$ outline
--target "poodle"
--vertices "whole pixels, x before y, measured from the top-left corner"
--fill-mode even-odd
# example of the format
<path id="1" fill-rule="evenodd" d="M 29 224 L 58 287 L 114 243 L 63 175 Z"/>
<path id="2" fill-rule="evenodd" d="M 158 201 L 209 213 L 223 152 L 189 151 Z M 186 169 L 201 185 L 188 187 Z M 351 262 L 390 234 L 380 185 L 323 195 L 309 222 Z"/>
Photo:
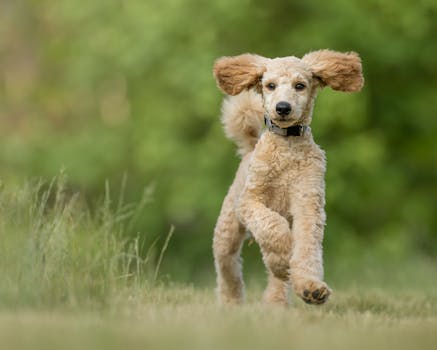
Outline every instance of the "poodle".
<path id="1" fill-rule="evenodd" d="M 290 285 L 295 293 L 308 304 L 323 304 L 332 291 L 323 280 L 322 242 L 326 217 L 324 212 L 325 196 L 324 176 L 326 168 L 325 153 L 313 140 L 310 126 L 315 98 L 320 87 L 328 86 L 335 90 L 347 92 L 358 92 L 364 84 L 360 57 L 354 52 L 342 53 L 329 50 L 320 50 L 306 54 L 300 59 L 294 56 L 271 59 L 251 54 L 219 58 L 214 64 L 214 75 L 219 88 L 228 96 L 224 101 L 222 109 L 222 120 L 226 135 L 236 143 L 241 160 L 235 179 L 226 196 L 214 231 L 213 250 L 217 279 L 219 299 L 224 303 L 241 303 L 244 299 L 244 289 L 240 252 L 248 231 L 260 247 L 264 263 L 268 271 L 268 283 L 263 299 L 266 303 L 288 304 L 288 290 Z"/>

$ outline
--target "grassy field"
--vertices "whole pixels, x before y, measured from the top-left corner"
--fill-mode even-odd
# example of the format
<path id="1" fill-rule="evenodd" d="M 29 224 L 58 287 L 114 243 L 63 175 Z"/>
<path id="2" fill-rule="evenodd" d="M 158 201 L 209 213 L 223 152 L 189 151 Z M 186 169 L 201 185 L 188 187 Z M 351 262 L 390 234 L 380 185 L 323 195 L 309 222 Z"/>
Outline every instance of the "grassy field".
<path id="1" fill-rule="evenodd" d="M 129 238 L 124 234 L 147 201 L 147 196 L 136 205 L 124 203 L 122 196 L 112 201 L 108 189 L 100 207 L 90 210 L 80 196 L 66 190 L 63 175 L 51 183 L 31 182 L 21 186 L 0 186 L 0 272 L 3 280 L 0 286 L 0 349 L 169 349 L 288 349 L 292 348 L 361 349 L 435 349 L 437 342 L 437 268 L 433 262 L 419 259 L 386 263 L 368 260 L 346 264 L 331 264 L 326 277 L 334 290 L 332 298 L 324 306 L 310 306 L 295 298 L 289 308 L 274 307 L 261 304 L 261 280 L 248 280 L 248 302 L 243 306 L 222 307 L 217 304 L 212 281 L 195 287 L 160 282 L 159 266 L 171 235 L 164 235 L 159 242 L 146 239 L 148 254 L 140 255 L 139 239 Z"/>
<path id="2" fill-rule="evenodd" d="M 308 306 L 298 300 L 286 309 L 265 306 L 255 301 L 259 295 L 251 295 L 247 304 L 239 307 L 222 308 L 216 305 L 214 295 L 210 289 L 204 291 L 186 287 L 169 287 L 165 288 L 155 288 L 140 295 L 123 295 L 104 311 L 92 312 L 85 309 L 67 312 L 58 310 L 46 311 L 34 311 L 17 310 L 0 313 L 0 348 L 5 349 L 164 349 L 172 348 L 187 349 L 300 349 L 313 348 L 346 349 L 435 349 L 437 342 L 437 294 L 418 291 L 410 292 L 388 292 L 384 290 L 361 290 L 337 291 L 329 303 L 321 307 Z"/>

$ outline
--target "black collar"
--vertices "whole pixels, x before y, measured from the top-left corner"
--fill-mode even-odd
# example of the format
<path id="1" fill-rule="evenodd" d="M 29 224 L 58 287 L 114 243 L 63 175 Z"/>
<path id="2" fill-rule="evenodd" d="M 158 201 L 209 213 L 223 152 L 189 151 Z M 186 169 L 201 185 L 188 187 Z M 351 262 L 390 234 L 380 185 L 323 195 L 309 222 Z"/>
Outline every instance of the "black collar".
<path id="1" fill-rule="evenodd" d="M 308 126 L 298 125 L 294 125 L 286 128 L 282 128 L 274 124 L 270 119 L 265 116 L 264 118 L 265 124 L 269 130 L 270 131 L 278 135 L 286 137 L 289 136 L 302 136 L 308 128 Z"/>

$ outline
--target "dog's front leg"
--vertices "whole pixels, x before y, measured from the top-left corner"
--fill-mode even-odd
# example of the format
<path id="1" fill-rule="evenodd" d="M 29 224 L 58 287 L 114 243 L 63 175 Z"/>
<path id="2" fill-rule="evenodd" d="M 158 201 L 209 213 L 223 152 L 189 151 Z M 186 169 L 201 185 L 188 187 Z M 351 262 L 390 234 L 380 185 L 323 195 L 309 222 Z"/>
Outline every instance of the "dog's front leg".
<path id="1" fill-rule="evenodd" d="M 262 188 L 252 188 L 246 187 L 241 195 L 237 208 L 237 213 L 242 222 L 252 234 L 259 245 L 263 256 L 263 260 L 266 266 L 276 278 L 285 281 L 289 281 L 289 262 L 291 250 L 291 233 L 288 221 L 278 213 L 266 207 L 258 193 L 262 192 Z"/>
<path id="2" fill-rule="evenodd" d="M 290 262 L 290 277 L 293 290 L 306 302 L 312 304 L 321 304 L 326 301 L 331 291 L 325 282 L 323 282 L 323 268 L 322 245 L 325 221 L 324 202 L 324 185 L 323 174 L 319 173 L 314 169 L 307 174 L 303 175 L 298 182 L 292 189 L 293 201 L 292 199 L 291 213 L 293 217 L 292 232 L 293 244 Z"/>

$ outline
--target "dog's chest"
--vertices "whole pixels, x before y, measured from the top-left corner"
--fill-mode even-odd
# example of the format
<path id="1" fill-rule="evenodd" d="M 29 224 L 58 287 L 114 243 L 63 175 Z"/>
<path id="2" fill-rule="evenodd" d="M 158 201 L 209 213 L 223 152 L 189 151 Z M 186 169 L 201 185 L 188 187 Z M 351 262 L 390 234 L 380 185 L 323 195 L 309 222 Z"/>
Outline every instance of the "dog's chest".
<path id="1" fill-rule="evenodd" d="M 307 182 L 310 177 L 323 178 L 325 170 L 325 159 L 324 152 L 314 143 L 298 144 L 287 147 L 276 147 L 275 161 L 269 163 L 272 167 L 271 172 L 276 175 L 270 179 L 268 202 L 267 206 L 283 215 L 287 215 L 296 189 L 308 188 Z"/>
<path id="2" fill-rule="evenodd" d="M 325 160 L 324 153 L 319 146 L 312 142 L 306 143 L 299 143 L 287 145 L 282 144 L 280 147 L 277 147 L 277 161 L 272 163 L 272 165 L 278 173 L 282 179 L 281 181 L 284 181 L 289 184 L 292 183 L 299 182 L 304 175 L 316 171 L 322 171 L 325 167 Z"/>

